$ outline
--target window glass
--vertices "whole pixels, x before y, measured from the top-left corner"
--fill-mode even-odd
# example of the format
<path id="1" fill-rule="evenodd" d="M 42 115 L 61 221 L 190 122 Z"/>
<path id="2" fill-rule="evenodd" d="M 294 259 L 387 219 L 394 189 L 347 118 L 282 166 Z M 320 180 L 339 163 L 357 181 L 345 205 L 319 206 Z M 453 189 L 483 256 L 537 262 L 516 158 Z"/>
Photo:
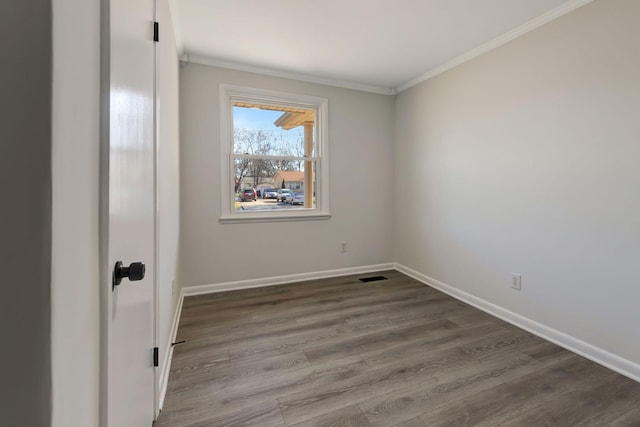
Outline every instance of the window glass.
<path id="1" fill-rule="evenodd" d="M 283 218 L 298 216 L 328 216 L 328 171 L 326 153 L 326 115 L 327 103 L 325 99 L 286 94 L 278 94 L 244 88 L 228 88 L 223 85 L 221 89 L 223 118 L 223 159 L 228 159 L 223 166 L 223 174 L 229 177 L 227 188 L 223 190 L 223 219 L 262 219 L 272 217 L 280 217 L 279 213 L 285 212 Z M 286 195 L 291 192 L 301 193 L 296 197 Z M 244 191 L 249 191 L 253 196 L 247 196 Z"/>

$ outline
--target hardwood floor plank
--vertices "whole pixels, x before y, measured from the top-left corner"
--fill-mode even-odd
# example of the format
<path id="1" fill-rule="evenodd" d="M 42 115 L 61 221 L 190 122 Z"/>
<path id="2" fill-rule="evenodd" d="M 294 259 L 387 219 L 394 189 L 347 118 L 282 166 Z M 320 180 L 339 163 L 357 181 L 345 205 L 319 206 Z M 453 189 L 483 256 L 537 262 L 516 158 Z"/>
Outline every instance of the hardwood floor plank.
<path id="1" fill-rule="evenodd" d="M 314 346 L 323 345 L 344 336 L 348 336 L 357 337 L 366 334 L 374 328 L 370 327 L 356 326 L 344 324 L 335 326 L 319 328 L 309 327 L 304 332 L 286 335 L 273 339 L 261 340 L 251 343 L 240 343 L 229 346 L 229 352 L 231 360 L 253 360 L 271 356 L 284 354 L 290 352 L 298 352 Z"/>
<path id="2" fill-rule="evenodd" d="M 607 427 L 640 427 L 640 403 L 632 409 L 621 416 L 608 423 L 607 422 Z"/>
<path id="3" fill-rule="evenodd" d="M 422 420 L 430 427 L 442 427 L 454 425 L 460 427 L 492 427 L 499 423 L 507 421 L 531 410 L 540 407 L 577 387 L 590 387 L 594 381 L 601 379 L 610 374 L 606 369 L 594 370 L 593 363 L 575 355 L 568 359 L 561 359 L 556 363 L 545 368 L 481 391 L 466 398 L 454 401 L 421 416 Z"/>
<path id="4" fill-rule="evenodd" d="M 256 347 L 265 346 L 278 342 L 284 342 L 298 336 L 315 335 L 320 335 L 329 331 L 334 331 L 339 327 L 348 325 L 341 319 L 328 319 L 323 321 L 314 323 L 302 324 L 291 321 L 286 324 L 281 324 L 268 326 L 244 328 L 233 332 L 220 333 L 219 331 L 212 332 L 208 331 L 200 332 L 189 337 L 183 335 L 179 337 L 187 342 L 182 345 L 184 349 L 201 348 L 208 348 L 212 347 L 229 349 L 234 348 Z M 355 329 L 351 326 L 350 330 Z"/>
<path id="5" fill-rule="evenodd" d="M 278 399 L 285 396 L 305 390 L 325 387 L 329 384 L 341 381 L 361 375 L 369 369 L 365 363 L 357 357 L 341 359 L 340 363 L 333 362 L 321 365 L 313 365 L 312 367 L 290 372 L 285 375 L 281 375 L 267 382 L 256 379 L 240 383 L 232 383 L 222 387 L 226 396 L 237 398 L 249 398 L 269 396 Z"/>
<path id="6" fill-rule="evenodd" d="M 210 346 L 202 348 L 199 348 L 195 351 L 187 346 L 177 345 L 174 349 L 171 370 L 176 372 L 177 376 L 181 372 L 187 372 L 190 370 L 197 369 L 198 366 L 206 364 L 210 367 L 222 364 L 229 361 L 229 354 L 228 350 Z"/>
<path id="7" fill-rule="evenodd" d="M 410 387 L 401 388 L 367 400 L 358 404 L 373 426 L 386 426 L 401 422 L 434 410 L 444 405 L 453 399 L 462 399 L 471 395 L 490 388 L 498 384 L 536 371 L 540 366 L 539 362 L 527 356 L 514 351 L 507 354 L 496 354 L 474 358 L 468 363 L 456 368 L 447 367 L 438 371 L 429 377 L 425 377 L 422 382 L 417 384 L 413 382 Z"/>
<path id="8" fill-rule="evenodd" d="M 640 399 L 640 388 L 637 383 L 612 372 L 607 375 L 591 383 L 589 387 L 577 388 L 545 404 L 543 409 L 533 409 L 520 416 L 511 419 L 498 425 L 503 426 L 520 426 L 524 425 L 531 426 L 553 425 L 572 426 L 602 426 L 614 421 L 618 414 L 627 412 L 634 408 Z"/>
<path id="9" fill-rule="evenodd" d="M 242 381 L 199 385 L 183 390 L 179 397 L 174 393 L 167 396 L 167 400 L 171 398 L 172 404 L 165 403 L 165 409 L 173 412 L 193 408 L 206 407 L 208 411 L 218 413 L 236 412 L 259 402 L 271 401 L 276 399 L 280 396 L 308 389 L 314 389 L 364 373 L 367 369 L 366 364 L 360 360 L 348 360 L 345 365 L 327 364 L 312 368 L 306 368 L 282 372 L 278 375 L 267 379 L 255 377 Z"/>
<path id="10" fill-rule="evenodd" d="M 528 356 L 520 354 L 513 355 L 505 350 L 506 344 L 517 346 L 518 340 L 513 338 L 514 334 L 502 335 L 490 341 L 496 344 L 490 346 L 485 339 L 476 339 L 470 349 L 482 348 L 482 352 L 474 353 L 456 348 L 417 355 L 414 359 L 398 353 L 394 361 L 371 370 L 360 376 L 330 385 L 326 388 L 305 391 L 279 399 L 285 421 L 291 424 L 308 418 L 313 414 L 319 414 L 339 408 L 345 400 L 356 403 L 399 389 L 410 389 L 422 387 L 445 375 L 455 375 L 466 367 L 469 372 L 476 372 L 481 363 L 498 359 L 498 364 L 513 358 L 523 359 L 525 364 L 536 366 L 540 364 Z M 422 414 L 419 410 L 411 417 L 391 421 L 398 422 Z M 366 414 L 370 421 L 375 424 L 367 412 Z M 530 334 L 522 332 L 517 337 Z M 380 425 L 390 425 L 386 421 Z M 360 406 L 364 410 L 365 406 Z"/>
<path id="11" fill-rule="evenodd" d="M 638 426 L 640 385 L 420 283 L 396 271 L 378 272 L 389 280 L 361 283 L 356 275 L 185 298 L 177 337 L 187 341 L 175 348 L 164 407 L 155 427 L 336 425 L 389 426 L 493 426 L 565 425 Z"/>
<path id="12" fill-rule="evenodd" d="M 225 384 L 251 381 L 249 380 L 269 381 L 271 377 L 276 376 L 310 366 L 305 354 L 299 353 L 289 353 L 259 360 L 248 363 L 236 365 L 229 363 L 222 366 L 206 367 L 178 375 L 168 384 L 168 393 L 175 394 L 201 389 L 212 389 L 223 390 Z"/>
<path id="13" fill-rule="evenodd" d="M 315 390 L 306 389 L 283 397 L 278 399 L 283 416 L 287 424 L 295 424 L 343 408 L 346 402 L 357 403 L 366 399 L 372 394 L 381 393 L 387 389 L 396 389 L 401 387 L 406 377 L 399 369 L 386 368 L 365 372 L 358 376 L 326 385 Z"/>
<path id="14" fill-rule="evenodd" d="M 358 312 L 347 314 L 343 316 L 347 323 L 372 322 L 383 320 L 391 322 L 407 320 L 420 317 L 426 317 L 430 320 L 445 318 L 448 315 L 464 310 L 464 306 L 460 303 L 443 294 L 438 294 L 429 297 L 413 298 L 406 300 L 382 303 L 378 303 L 371 306 Z M 420 295 L 419 291 L 416 295 Z"/>
<path id="15" fill-rule="evenodd" d="M 299 310 L 292 313 L 298 321 L 314 322 L 329 317 L 339 317 L 345 319 L 353 318 L 364 313 L 370 313 L 376 310 L 384 310 L 389 309 L 400 303 L 409 304 L 417 304 L 419 299 L 426 304 L 430 297 L 426 295 L 419 289 L 411 289 L 406 291 L 395 294 L 373 292 L 364 294 L 352 299 L 349 299 L 337 302 L 329 301 L 322 306 L 303 312 Z M 360 285 L 361 288 L 368 285 Z"/>
<path id="16" fill-rule="evenodd" d="M 428 427 L 423 420 L 420 417 L 416 417 L 409 420 L 401 422 L 397 424 L 395 424 L 391 427 Z"/>
<path id="17" fill-rule="evenodd" d="M 540 342 L 535 342 L 520 348 L 520 351 L 545 364 L 554 364 L 562 360 L 575 358 L 575 354 L 561 347 L 547 341 L 542 341 Z"/>
<path id="18" fill-rule="evenodd" d="M 374 332 L 354 338 L 347 337 L 335 342 L 315 346 L 305 351 L 309 361 L 313 362 L 325 362 L 334 358 L 340 358 L 365 352 L 369 349 L 374 349 L 379 348 L 381 341 L 388 345 L 393 346 L 400 343 L 406 343 L 409 339 L 394 330 L 390 331 L 386 330 L 379 332 Z"/>
<path id="19" fill-rule="evenodd" d="M 255 402 L 252 406 L 234 408 L 233 411 L 220 412 L 212 410 L 205 406 L 201 406 L 194 410 L 180 417 L 174 417 L 170 424 L 160 424 L 154 427 L 240 427 L 250 426 L 271 427 L 285 427 L 286 425 L 283 420 L 278 406 L 276 402 L 272 400 L 270 401 Z"/>
<path id="20" fill-rule="evenodd" d="M 373 367 L 383 366 L 389 364 L 398 363 L 399 355 L 402 355 L 402 359 L 405 364 L 417 359 L 421 361 L 431 361 L 438 360 L 439 351 L 444 351 L 446 355 L 451 353 L 455 354 L 457 358 L 463 358 L 462 353 L 456 348 L 462 345 L 478 340 L 478 337 L 484 337 L 484 339 L 490 339 L 497 336 L 504 336 L 507 332 L 501 329 L 496 329 L 495 324 L 481 324 L 468 328 L 461 328 L 452 323 L 447 325 L 453 325 L 450 330 L 433 331 L 421 338 L 413 340 L 407 344 L 399 345 L 393 348 L 381 347 L 380 351 L 371 354 L 363 355 L 365 362 Z M 446 357 L 440 357 L 445 361 L 442 363 L 449 363 L 450 359 Z"/>
<path id="21" fill-rule="evenodd" d="M 360 409 L 357 405 L 351 405 L 322 415 L 303 422 L 289 425 L 291 427 L 371 427 L 371 425 Z"/>
<path id="22" fill-rule="evenodd" d="M 451 314 L 447 316 L 449 320 L 461 326 L 466 326 L 473 325 L 480 322 L 490 322 L 499 327 L 503 327 L 503 322 L 496 318 L 482 311 L 475 309 L 474 308 L 462 303 L 461 304 L 466 308 Z"/>

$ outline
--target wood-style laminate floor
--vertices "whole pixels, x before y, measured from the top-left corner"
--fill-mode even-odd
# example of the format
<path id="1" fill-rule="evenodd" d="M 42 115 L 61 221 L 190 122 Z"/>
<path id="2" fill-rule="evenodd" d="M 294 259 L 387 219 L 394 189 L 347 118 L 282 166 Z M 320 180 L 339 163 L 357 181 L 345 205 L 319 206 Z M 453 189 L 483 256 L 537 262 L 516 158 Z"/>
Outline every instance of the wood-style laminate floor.
<path id="1" fill-rule="evenodd" d="M 164 407 L 155 427 L 214 426 L 640 426 L 640 384 L 482 312 L 395 271 L 381 273 L 389 280 L 361 283 L 357 275 L 264 288 L 185 298 L 177 339 L 187 343 L 176 345 Z"/>

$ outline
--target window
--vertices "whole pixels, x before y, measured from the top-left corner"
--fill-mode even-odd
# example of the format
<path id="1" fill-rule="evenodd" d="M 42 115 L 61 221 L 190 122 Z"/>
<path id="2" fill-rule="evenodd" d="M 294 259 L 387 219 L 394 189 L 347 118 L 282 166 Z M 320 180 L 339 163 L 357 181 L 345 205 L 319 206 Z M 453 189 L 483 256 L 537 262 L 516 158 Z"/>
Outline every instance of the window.
<path id="1" fill-rule="evenodd" d="M 221 113 L 221 139 L 222 203 L 221 222 L 270 221 L 305 219 L 325 219 L 329 217 L 327 134 L 327 99 L 307 96 L 225 85 L 220 86 Z"/>

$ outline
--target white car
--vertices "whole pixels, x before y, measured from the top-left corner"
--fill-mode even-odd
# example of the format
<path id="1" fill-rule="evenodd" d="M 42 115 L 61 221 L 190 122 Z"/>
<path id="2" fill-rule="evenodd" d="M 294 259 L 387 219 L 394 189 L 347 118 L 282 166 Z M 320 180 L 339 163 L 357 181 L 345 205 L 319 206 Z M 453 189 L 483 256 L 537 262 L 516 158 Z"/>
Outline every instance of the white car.
<path id="1" fill-rule="evenodd" d="M 287 195 L 286 198 L 285 202 L 291 204 L 291 205 L 300 204 L 304 204 L 305 199 L 304 194 L 303 192 L 292 192 Z"/>
<path id="2" fill-rule="evenodd" d="M 289 189 L 279 189 L 277 192 L 276 200 L 278 201 L 285 202 L 286 200 L 286 196 L 291 193 L 291 190 Z"/>
<path id="3" fill-rule="evenodd" d="M 262 190 L 262 198 L 265 199 L 276 199 L 278 198 L 278 194 L 275 188 L 268 188 Z"/>

